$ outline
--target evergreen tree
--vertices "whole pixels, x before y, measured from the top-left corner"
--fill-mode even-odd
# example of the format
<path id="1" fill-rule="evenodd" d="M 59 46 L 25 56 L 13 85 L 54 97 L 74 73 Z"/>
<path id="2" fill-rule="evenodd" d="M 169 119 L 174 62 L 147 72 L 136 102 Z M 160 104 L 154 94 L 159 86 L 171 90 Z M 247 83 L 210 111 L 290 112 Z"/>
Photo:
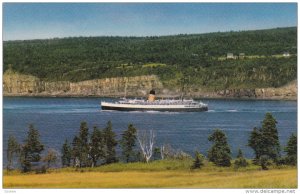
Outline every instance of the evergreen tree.
<path id="1" fill-rule="evenodd" d="M 231 154 L 230 148 L 227 142 L 227 138 L 224 132 L 219 129 L 215 129 L 215 130 L 211 136 L 209 136 L 208 140 L 212 142 L 214 142 L 214 144 L 208 152 L 208 160 L 212 162 L 218 166 L 230 166 L 231 164 L 230 162 L 231 158 L 230 154 Z"/>
<path id="2" fill-rule="evenodd" d="M 204 156 L 198 152 L 196 152 L 195 155 L 195 159 L 191 168 L 194 169 L 198 169 L 198 168 L 200 169 L 204 164 Z"/>
<path id="3" fill-rule="evenodd" d="M 85 147 L 89 146 L 88 145 L 88 130 L 89 130 L 86 122 L 84 120 L 82 123 L 81 121 L 79 133 L 79 138 L 81 142 L 81 144 Z"/>
<path id="4" fill-rule="evenodd" d="M 95 126 L 91 136 L 90 147 L 90 154 L 92 161 L 92 167 L 96 166 L 98 160 L 104 157 L 105 155 L 105 149 L 103 133 Z"/>
<path id="5" fill-rule="evenodd" d="M 8 160 L 7 169 L 9 170 L 13 168 L 13 163 L 14 155 L 18 153 L 19 153 L 20 149 L 20 146 L 17 141 L 15 137 L 11 135 L 10 135 L 8 140 L 7 149 L 7 162 Z"/>
<path id="6" fill-rule="evenodd" d="M 63 143 L 62 152 L 62 153 L 61 159 L 62 163 L 63 168 L 64 166 L 69 167 L 71 164 L 72 151 L 70 146 L 66 138 L 64 145 Z"/>
<path id="7" fill-rule="evenodd" d="M 21 145 L 20 156 L 19 160 L 20 159 L 21 168 L 21 172 L 25 172 L 24 173 L 31 171 L 31 163 L 29 158 L 28 157 L 28 152 L 24 145 Z"/>
<path id="8" fill-rule="evenodd" d="M 259 162 L 258 160 L 260 167 L 261 165 L 262 170 L 268 170 L 268 166 L 270 165 L 270 159 L 268 155 L 262 155 L 261 157 L 260 155 Z"/>
<path id="9" fill-rule="evenodd" d="M 293 134 L 292 134 L 289 139 L 287 145 L 284 150 L 287 154 L 286 159 L 286 163 L 290 165 L 297 165 L 297 136 L 296 136 Z"/>
<path id="10" fill-rule="evenodd" d="M 278 161 L 277 160 L 280 156 L 280 145 L 279 140 L 277 127 L 276 126 L 277 122 L 275 118 L 273 117 L 271 113 L 266 113 L 265 118 L 262 125 L 262 131 L 264 139 L 265 146 L 266 146 L 264 151 L 268 153 L 269 157 L 274 161 Z"/>
<path id="11" fill-rule="evenodd" d="M 116 134 L 113 132 L 112 125 L 111 121 L 108 121 L 107 125 L 103 132 L 104 134 L 104 141 L 106 148 L 106 154 L 105 158 L 106 160 L 106 164 L 117 162 L 116 153 L 115 147 L 117 146 L 117 142 L 115 138 L 116 138 Z"/>
<path id="12" fill-rule="evenodd" d="M 277 122 L 271 113 L 266 113 L 265 117 L 262 123 L 262 127 L 258 129 L 256 128 L 255 127 L 251 133 L 250 138 L 248 142 L 248 145 L 253 149 L 255 153 L 255 157 L 254 161 L 256 162 L 260 160 L 260 157 L 264 155 L 267 156 L 276 163 L 277 163 L 280 157 L 280 145 L 278 135 L 278 131 L 276 126 Z"/>
<path id="13" fill-rule="evenodd" d="M 249 146 L 254 150 L 255 154 L 254 163 L 256 163 L 258 164 L 260 156 L 262 155 L 262 151 L 263 147 L 261 146 L 263 146 L 262 135 L 259 129 L 255 127 L 254 126 L 252 133 L 251 131 L 250 137 L 248 141 L 248 146 Z"/>
<path id="14" fill-rule="evenodd" d="M 34 128 L 34 127 L 31 123 L 29 126 L 29 130 L 27 136 L 27 140 L 26 138 L 25 143 L 22 147 L 21 156 L 21 163 L 22 171 L 25 172 L 30 171 L 31 169 L 31 163 L 34 162 L 39 162 L 41 158 L 40 154 L 44 149 L 44 145 L 42 144 L 41 143 L 39 139 L 40 137 L 38 130 Z"/>
<path id="15" fill-rule="evenodd" d="M 122 135 L 121 144 L 122 150 L 122 154 L 125 159 L 127 163 L 131 161 L 132 161 L 133 158 L 135 154 L 134 152 L 134 148 L 136 144 L 137 137 L 136 136 L 137 131 L 135 127 L 131 124 L 129 124 L 128 127 L 128 129 L 123 132 Z"/>
<path id="16" fill-rule="evenodd" d="M 81 167 L 81 159 L 80 161 L 81 157 L 80 140 L 76 135 L 73 139 L 72 144 L 72 154 L 73 166 L 77 167 Z"/>
<path id="17" fill-rule="evenodd" d="M 241 167 L 245 167 L 249 165 L 249 164 L 244 157 L 242 152 L 240 148 L 238 151 L 238 153 L 237 157 L 234 163 L 234 166 L 236 169 Z"/>
<path id="18" fill-rule="evenodd" d="M 80 125 L 79 136 L 78 135 L 79 141 L 79 148 L 80 152 L 79 157 L 80 163 L 80 167 L 84 167 L 89 166 L 90 162 L 89 161 L 89 149 L 88 134 L 89 136 L 88 130 L 89 130 L 86 122 L 82 121 Z"/>

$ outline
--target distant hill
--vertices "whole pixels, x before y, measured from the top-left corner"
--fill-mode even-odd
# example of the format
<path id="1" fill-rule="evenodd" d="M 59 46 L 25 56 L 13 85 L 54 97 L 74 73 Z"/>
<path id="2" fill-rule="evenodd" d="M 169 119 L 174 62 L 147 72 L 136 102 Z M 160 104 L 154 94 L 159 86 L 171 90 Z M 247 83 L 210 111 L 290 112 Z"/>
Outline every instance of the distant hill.
<path id="1" fill-rule="evenodd" d="M 119 77 L 157 74 L 164 84 L 169 87 L 186 87 L 190 85 L 194 87 L 202 87 L 210 89 L 243 88 L 270 87 L 279 87 L 297 78 L 297 27 L 262 30 L 233 32 L 221 32 L 202 34 L 198 34 L 167 36 L 137 37 L 80 37 L 56 39 L 18 41 L 3 41 L 4 70 L 11 69 L 19 73 L 33 75 L 43 80 L 52 81 L 70 81 L 74 82 L 109 77 Z"/>

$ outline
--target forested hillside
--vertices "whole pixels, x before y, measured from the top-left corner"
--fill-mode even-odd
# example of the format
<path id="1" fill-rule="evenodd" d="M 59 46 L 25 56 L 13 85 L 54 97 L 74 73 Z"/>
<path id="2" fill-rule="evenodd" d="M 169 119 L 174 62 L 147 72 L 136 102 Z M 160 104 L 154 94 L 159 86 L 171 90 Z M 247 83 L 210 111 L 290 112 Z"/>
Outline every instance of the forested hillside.
<path id="1" fill-rule="evenodd" d="M 150 37 L 79 37 L 58 39 L 13 41 L 4 41 L 4 72 L 9 68 L 20 73 L 33 75 L 48 81 L 56 81 L 60 80 L 71 81 L 78 81 L 109 77 L 115 77 L 145 75 L 153 74 L 158 75 L 164 84 L 168 87 L 189 85 L 197 87 L 204 87 L 210 89 L 273 87 L 281 86 L 295 79 L 297 75 L 297 27 L 264 30 L 233 32 L 222 32 L 202 34 Z M 226 59 L 227 53 L 232 53 L 237 58 L 233 59 Z M 285 58 L 282 53 L 290 53 Z"/>

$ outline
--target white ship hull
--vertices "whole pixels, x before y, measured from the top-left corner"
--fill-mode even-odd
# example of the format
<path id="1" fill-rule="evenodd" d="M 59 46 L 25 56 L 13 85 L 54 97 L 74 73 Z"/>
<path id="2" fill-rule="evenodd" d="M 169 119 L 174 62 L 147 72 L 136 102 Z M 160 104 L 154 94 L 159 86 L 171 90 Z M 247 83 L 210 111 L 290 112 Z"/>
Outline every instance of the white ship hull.
<path id="1" fill-rule="evenodd" d="M 142 104 L 116 103 L 105 102 L 101 102 L 102 111 L 103 110 L 109 110 L 128 111 L 165 111 L 178 112 L 183 111 L 192 112 L 207 111 L 208 109 L 207 105 L 205 104 L 200 103 L 195 105 L 196 104 L 150 104 L 152 103 L 146 104 Z"/>

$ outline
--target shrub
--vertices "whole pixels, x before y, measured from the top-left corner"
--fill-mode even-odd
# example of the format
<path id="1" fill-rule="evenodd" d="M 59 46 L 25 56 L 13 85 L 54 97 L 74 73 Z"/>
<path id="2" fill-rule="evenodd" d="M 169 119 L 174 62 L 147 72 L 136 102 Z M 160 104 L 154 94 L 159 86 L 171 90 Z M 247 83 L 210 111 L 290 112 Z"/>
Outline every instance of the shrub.
<path id="1" fill-rule="evenodd" d="M 248 166 L 249 164 L 244 157 L 242 151 L 239 149 L 237 157 L 234 163 L 234 168 L 237 169 L 239 168 Z"/>
<path id="2" fill-rule="evenodd" d="M 204 164 L 204 159 L 205 157 L 201 154 L 198 152 L 196 152 L 195 155 L 195 159 L 191 168 L 192 169 L 200 169 Z"/>
<path id="3" fill-rule="evenodd" d="M 163 145 L 161 148 L 160 155 L 161 153 L 162 159 L 177 159 L 182 160 L 191 159 L 192 157 L 190 155 L 179 149 L 175 149 L 170 146 L 172 145 L 166 144 L 168 145 Z"/>

